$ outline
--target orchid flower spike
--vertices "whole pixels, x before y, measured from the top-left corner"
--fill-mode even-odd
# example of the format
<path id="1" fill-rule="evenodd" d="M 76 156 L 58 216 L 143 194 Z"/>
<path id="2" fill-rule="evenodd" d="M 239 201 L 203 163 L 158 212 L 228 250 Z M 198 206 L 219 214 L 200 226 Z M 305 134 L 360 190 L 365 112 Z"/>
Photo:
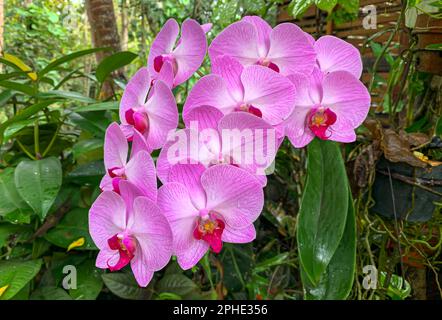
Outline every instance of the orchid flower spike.
<path id="1" fill-rule="evenodd" d="M 253 223 L 258 217 L 263 207 L 264 196 L 262 187 L 255 177 L 244 170 L 231 165 L 218 165 L 205 169 L 202 164 L 190 165 L 176 164 L 169 173 L 169 182 L 159 189 L 158 204 L 169 222 L 172 230 L 174 240 L 173 248 L 179 264 L 184 270 L 194 267 L 210 248 L 217 254 L 221 251 L 223 242 L 240 243 L 245 243 L 253 241 L 257 235 Z"/>
<path id="2" fill-rule="evenodd" d="M 173 75 L 173 88 L 189 79 L 197 70 L 201 65 L 205 56 L 207 48 L 207 42 L 205 34 L 206 30 L 210 30 L 211 25 L 207 24 L 202 27 L 199 23 L 192 19 L 188 19 L 183 22 L 181 29 L 181 37 L 177 40 L 180 30 L 178 23 L 173 19 L 169 19 L 164 25 L 154 40 L 150 49 L 148 60 L 149 71 L 154 79 L 161 78 L 161 73 L 164 72 L 163 67 L 171 68 Z M 169 70 L 164 73 L 169 74 Z"/>
<path id="3" fill-rule="evenodd" d="M 161 148 L 167 140 L 167 135 L 170 130 L 175 130 L 178 124 L 178 112 L 176 102 L 173 94 L 171 90 L 163 81 L 159 80 L 155 81 L 151 88 L 151 78 L 147 68 L 141 68 L 130 80 L 125 89 L 121 100 L 119 114 L 121 123 L 121 127 L 127 138 L 130 140 L 134 137 L 134 131 L 141 133 L 145 140 L 150 151 Z"/>
<path id="4" fill-rule="evenodd" d="M 353 142 L 356 138 L 355 129 L 362 124 L 368 113 L 370 106 L 370 95 L 366 87 L 356 78 L 351 73 L 344 71 L 331 72 L 324 75 L 317 67 L 310 77 L 300 74 L 295 74 L 289 77 L 296 87 L 297 92 L 294 110 L 292 114 L 285 124 L 285 131 L 287 136 L 293 145 L 299 148 L 308 144 L 315 136 L 323 140 L 332 140 L 340 142 Z"/>
<path id="5" fill-rule="evenodd" d="M 131 154 L 128 161 L 128 152 L 129 148 L 128 143 L 124 134 L 117 123 L 112 123 L 106 130 L 104 146 L 104 161 L 106 173 L 101 182 L 100 187 L 102 191 L 113 191 L 120 194 L 119 184 L 122 180 L 126 180 L 133 184 L 139 190 L 141 194 L 147 197 L 152 201 L 156 201 L 157 189 L 156 173 L 153 160 L 148 152 L 148 148 L 141 134 L 135 131 L 133 137 Z"/>
<path id="6" fill-rule="evenodd" d="M 292 83 L 285 77 L 265 67 L 257 65 L 244 67 L 234 58 L 227 56 L 220 56 L 212 61 L 212 74 L 202 77 L 193 87 L 188 96 L 183 109 L 183 118 L 187 127 L 189 120 L 189 113 L 194 107 L 209 106 L 219 109 L 224 114 L 228 114 L 235 111 L 241 111 L 250 113 L 263 119 L 272 125 L 276 125 L 282 123 L 292 112 L 295 99 L 295 89 Z"/>
<path id="7" fill-rule="evenodd" d="M 269 68 L 286 76 L 296 72 L 310 74 L 315 64 L 315 52 L 311 43 L 304 33 L 299 27 L 292 23 L 284 23 L 277 25 L 274 29 L 264 20 L 257 16 L 246 16 L 241 20 L 232 24 L 223 30 L 212 42 L 208 50 L 211 62 L 217 57 L 223 55 L 228 55 L 236 58 L 239 62 L 245 66 L 252 65 L 261 65 Z"/>
<path id="8" fill-rule="evenodd" d="M 143 287 L 147 286 L 153 276 L 153 273 L 165 267 L 171 258 L 173 241 L 170 226 L 157 205 L 146 197 L 139 194 L 138 189 L 133 187 L 129 182 L 123 180 L 120 184 L 121 195 L 110 191 L 103 192 L 93 204 L 89 212 L 89 231 L 94 242 L 100 251 L 97 257 L 96 267 L 116 271 L 121 269 L 130 263 L 132 271 L 138 284 Z"/>

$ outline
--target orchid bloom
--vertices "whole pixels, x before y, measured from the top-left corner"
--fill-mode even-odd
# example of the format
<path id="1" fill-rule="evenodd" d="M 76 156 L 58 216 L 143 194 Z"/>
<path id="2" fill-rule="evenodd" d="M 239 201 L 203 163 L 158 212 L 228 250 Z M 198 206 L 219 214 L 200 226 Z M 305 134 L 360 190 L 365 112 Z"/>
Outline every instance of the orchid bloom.
<path id="1" fill-rule="evenodd" d="M 147 146 L 143 138 L 138 132 L 134 132 L 130 160 L 127 162 L 128 154 L 128 143 L 124 134 L 117 123 L 112 123 L 106 130 L 104 146 L 104 161 L 106 173 L 101 182 L 100 187 L 102 191 L 113 191 L 120 194 L 119 184 L 122 180 L 126 180 L 133 184 L 145 196 L 154 201 L 156 200 L 157 190 L 156 175 L 153 161 L 147 150 Z"/>
<path id="2" fill-rule="evenodd" d="M 370 94 L 364 85 L 350 73 L 345 71 L 341 71 L 331 72 L 324 75 L 317 67 L 310 77 L 300 74 L 295 74 L 289 77 L 296 87 L 297 92 L 294 110 L 292 114 L 285 124 L 286 134 L 293 145 L 299 148 L 308 144 L 315 136 L 324 140 L 332 140 L 342 142 L 353 142 L 356 138 L 355 129 L 363 122 L 366 117 L 370 107 Z"/>
<path id="3" fill-rule="evenodd" d="M 265 67 L 256 65 L 244 67 L 234 58 L 227 56 L 220 56 L 212 61 L 212 74 L 202 77 L 193 87 L 188 96 L 183 109 L 183 118 L 187 127 L 189 120 L 189 113 L 194 107 L 209 106 L 214 107 L 220 110 L 224 115 L 235 111 L 242 111 L 251 113 L 274 125 L 280 124 L 289 116 L 292 111 L 295 98 L 295 89 L 291 82 L 285 77 Z"/>
<path id="4" fill-rule="evenodd" d="M 151 87 L 151 78 L 147 68 L 141 68 L 130 80 L 125 89 L 121 100 L 119 114 L 122 128 L 127 138 L 131 141 L 135 130 L 142 134 L 150 151 L 161 148 L 167 140 L 167 135 L 170 130 L 175 130 L 178 124 L 178 112 L 175 99 L 173 94 L 169 87 L 161 80 L 155 81 Z"/>
<path id="5" fill-rule="evenodd" d="M 159 189 L 158 198 L 158 204 L 169 222 L 173 233 L 173 250 L 181 267 L 186 270 L 196 265 L 210 247 L 215 254 L 221 251 L 223 242 L 240 243 L 245 243 L 253 241 L 257 235 L 253 223 L 258 217 L 263 207 L 263 189 L 255 177 L 244 170 L 230 165 L 216 165 L 207 169 L 201 164 L 191 165 L 185 165 L 177 164 L 170 169 L 169 176 L 169 181 Z"/>
<path id="6" fill-rule="evenodd" d="M 245 112 L 236 112 L 224 116 L 217 108 L 205 106 L 195 108 L 189 112 L 188 117 L 191 126 L 176 133 L 178 141 L 172 140 L 167 142 L 161 151 L 157 161 L 157 173 L 160 180 L 164 183 L 169 182 L 169 172 L 172 166 L 178 163 L 184 164 L 195 163 L 202 163 L 206 168 L 218 164 L 231 164 L 244 169 L 257 177 L 265 187 L 266 179 L 264 170 L 269 167 L 276 155 L 278 146 L 276 130 L 269 124 L 260 118 Z"/>
<path id="7" fill-rule="evenodd" d="M 108 268 L 112 271 L 120 270 L 130 263 L 135 278 L 140 286 L 145 287 L 151 280 L 154 272 L 159 270 L 166 266 L 171 257 L 173 241 L 170 226 L 157 205 L 146 197 L 140 195 L 137 189 L 126 181 L 122 181 L 120 185 L 121 195 L 110 191 L 103 192 L 93 204 L 89 212 L 89 231 L 94 242 L 100 251 L 97 257 L 96 266 L 103 269 Z"/>
<path id="8" fill-rule="evenodd" d="M 163 69 L 166 65 L 170 66 L 173 72 L 173 88 L 189 79 L 193 74 L 201 65 L 205 56 L 207 48 L 207 42 L 204 30 L 209 31 L 212 25 L 208 24 L 202 26 L 193 19 L 188 19 L 183 22 L 181 30 L 181 37 L 177 40 L 180 30 L 178 23 L 173 19 L 169 19 L 157 35 L 153 42 L 149 52 L 148 61 L 149 71 L 154 79 L 159 78 L 159 74 L 165 71 Z"/>
<path id="9" fill-rule="evenodd" d="M 312 45 L 304 33 L 299 27 L 292 23 L 284 23 L 277 25 L 274 29 L 264 20 L 257 16 L 246 16 L 241 20 L 232 24 L 223 30 L 212 42 L 208 50 L 211 61 L 221 55 L 228 55 L 234 57 L 245 66 L 258 64 L 267 67 L 286 76 L 296 72 L 310 74 L 315 64 L 315 52 Z"/>
<path id="10" fill-rule="evenodd" d="M 310 35 L 306 34 L 309 40 L 314 47 L 316 54 L 316 59 L 317 65 L 321 70 L 325 74 L 336 71 L 346 71 L 350 73 L 358 79 L 361 77 L 363 69 L 362 59 L 359 50 L 351 44 L 337 37 L 329 35 L 323 36 L 316 40 Z"/>

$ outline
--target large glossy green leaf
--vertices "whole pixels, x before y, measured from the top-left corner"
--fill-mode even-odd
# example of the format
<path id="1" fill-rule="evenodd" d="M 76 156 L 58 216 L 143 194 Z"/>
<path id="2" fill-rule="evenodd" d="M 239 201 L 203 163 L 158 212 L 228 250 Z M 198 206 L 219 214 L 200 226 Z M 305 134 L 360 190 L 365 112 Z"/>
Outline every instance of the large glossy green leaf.
<path id="1" fill-rule="evenodd" d="M 38 76 L 41 77 L 48 72 L 55 69 L 56 68 L 62 64 L 73 60 L 83 56 L 98 52 L 99 51 L 107 51 L 111 49 L 109 48 L 91 48 L 93 49 L 88 49 L 79 51 L 63 56 L 60 58 L 53 61 L 49 64 L 42 70 L 38 73 Z"/>
<path id="2" fill-rule="evenodd" d="M 351 195 L 349 195 L 349 205 L 344 233 L 339 245 L 325 271 L 322 275 L 318 285 L 314 286 L 301 268 L 301 275 L 303 284 L 305 291 L 305 298 L 311 300 L 342 300 L 347 298 L 351 291 L 355 275 L 356 251 L 356 228 L 355 215 Z"/>
<path id="3" fill-rule="evenodd" d="M 114 294 L 119 297 L 123 299 L 140 300 L 144 300 L 149 299 L 152 295 L 152 290 L 149 285 L 148 287 L 144 288 L 139 287 L 134 277 L 131 273 L 108 273 L 101 276 L 107 288 Z"/>
<path id="4" fill-rule="evenodd" d="M 96 77 L 99 82 L 103 83 L 110 74 L 120 68 L 125 66 L 129 64 L 136 58 L 137 58 L 137 54 L 127 51 L 121 51 L 123 52 L 118 52 L 103 59 L 97 67 L 96 72 Z"/>
<path id="5" fill-rule="evenodd" d="M 101 277 L 102 271 L 95 267 L 95 260 L 90 259 L 83 262 L 77 269 L 77 289 L 69 289 L 69 294 L 73 299 L 78 300 L 95 300 L 101 291 L 103 285 L 103 281 Z"/>
<path id="6" fill-rule="evenodd" d="M 314 2 L 314 0 L 292 0 L 292 1 L 289 5 L 289 10 L 292 14 L 294 18 L 300 18 L 305 12 Z"/>
<path id="7" fill-rule="evenodd" d="M 325 11 L 330 12 L 332 11 L 337 4 L 338 2 L 338 0 L 315 0 L 315 2 L 318 8 Z"/>
<path id="8" fill-rule="evenodd" d="M 14 168 L 6 168 L 4 171 L 0 172 L 0 217 L 18 210 L 20 212 L 27 209 L 30 210 L 30 209 L 22 198 L 21 198 L 16 189 L 14 179 Z"/>
<path id="9" fill-rule="evenodd" d="M 54 244 L 60 247 L 67 249 L 71 243 L 81 238 L 84 238 L 84 245 L 74 248 L 77 250 L 87 250 L 96 249 L 96 248 L 89 234 L 88 229 L 88 210 L 81 208 L 76 208 L 68 212 L 56 227 L 52 229 L 45 235 L 45 239 Z"/>
<path id="10" fill-rule="evenodd" d="M 54 202 L 62 184 L 62 171 L 60 161 L 54 157 L 33 161 L 29 160 L 25 160 L 19 163 L 15 170 L 15 184 L 20 195 L 39 217 L 43 220 Z"/>
<path id="11" fill-rule="evenodd" d="M 7 287 L 3 294 L 0 296 L 0 300 L 7 300 L 11 298 L 19 292 L 27 283 L 33 279 L 40 270 L 42 261 L 40 260 L 18 261 L 0 261 L 0 288 Z"/>
<path id="12" fill-rule="evenodd" d="M 72 298 L 66 291 L 61 288 L 57 287 L 46 286 L 37 289 L 33 292 L 29 300 L 72 300 Z"/>
<path id="13" fill-rule="evenodd" d="M 302 265 L 307 275 L 313 284 L 318 284 L 321 276 L 332 258 L 341 240 L 344 230 L 348 208 L 348 181 L 340 149 L 335 142 L 315 139 L 308 145 L 308 176 L 301 204 L 297 227 L 297 237 L 299 254 Z"/>

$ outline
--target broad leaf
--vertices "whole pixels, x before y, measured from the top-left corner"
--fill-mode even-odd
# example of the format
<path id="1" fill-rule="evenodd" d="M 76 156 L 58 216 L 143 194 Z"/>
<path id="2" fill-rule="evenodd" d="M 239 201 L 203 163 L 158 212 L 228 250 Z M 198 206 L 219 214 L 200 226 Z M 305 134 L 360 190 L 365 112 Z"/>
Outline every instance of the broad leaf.
<path id="1" fill-rule="evenodd" d="M 45 286 L 47 287 L 42 287 L 35 290 L 31 295 L 30 300 L 72 300 L 71 296 L 64 290 L 61 288 L 57 287 Z"/>
<path id="2" fill-rule="evenodd" d="M 38 76 L 41 77 L 45 74 L 63 64 L 83 56 L 98 52 L 99 51 L 107 51 L 111 49 L 109 48 L 91 48 L 93 49 L 88 49 L 75 52 L 64 56 L 60 58 L 53 61 L 49 64 L 42 70 L 38 73 Z"/>
<path id="3" fill-rule="evenodd" d="M 129 64 L 136 58 L 137 58 L 137 54 L 127 51 L 121 51 L 123 52 L 118 52 L 103 59 L 97 67 L 96 72 L 96 77 L 99 82 L 103 83 L 110 74 L 120 68 L 125 66 Z"/>
<path id="4" fill-rule="evenodd" d="M 88 210 L 81 208 L 76 208 L 71 211 L 67 213 L 57 226 L 49 231 L 45 236 L 45 239 L 54 244 L 58 246 L 66 249 L 75 241 L 81 238 L 85 238 L 85 242 L 83 246 L 77 247 L 73 250 L 92 250 L 96 248 L 89 234 L 88 227 Z"/>
<path id="5" fill-rule="evenodd" d="M 338 2 L 338 0 L 315 0 L 316 6 L 320 9 L 324 11 L 331 12 L 337 4 Z"/>
<path id="6" fill-rule="evenodd" d="M 299 213 L 297 228 L 297 237 L 300 260 L 305 271 L 311 282 L 316 285 L 332 258 L 341 240 L 344 230 L 348 208 L 348 181 L 341 153 L 338 145 L 334 142 L 315 139 L 308 145 L 308 175 Z"/>
<path id="7" fill-rule="evenodd" d="M 4 171 L 0 172 L 0 217 L 16 211 L 22 212 L 24 210 L 31 210 L 20 196 L 16 189 L 14 179 L 14 168 L 6 168 Z"/>
<path id="8" fill-rule="evenodd" d="M 123 299 L 140 300 L 144 300 L 149 299 L 152 295 L 152 290 L 149 286 L 145 288 L 139 287 L 135 279 L 131 273 L 108 273 L 101 276 L 107 288 L 113 293 L 119 297 Z"/>
<path id="9" fill-rule="evenodd" d="M 306 295 L 305 298 L 311 300 L 342 300 L 347 298 L 351 291 L 355 275 L 356 251 L 356 226 L 355 215 L 351 195 L 349 195 L 349 205 L 344 233 L 342 237 L 341 241 L 326 270 L 322 275 L 319 283 L 316 287 L 311 283 L 303 270 L 301 265 L 301 275 Z"/>
<path id="10" fill-rule="evenodd" d="M 292 0 L 292 1 L 289 6 L 289 10 L 292 14 L 294 18 L 300 18 L 305 12 L 314 2 L 314 0 Z"/>
<path id="11" fill-rule="evenodd" d="M 62 183 L 62 170 L 60 161 L 54 157 L 33 161 L 29 160 L 25 160 L 19 163 L 15 170 L 15 183 L 19 194 L 41 219 L 43 221 L 56 198 Z"/>
<path id="12" fill-rule="evenodd" d="M 69 294 L 73 299 L 78 300 L 95 300 L 101 291 L 103 285 L 103 281 L 101 277 L 101 270 L 95 267 L 95 260 L 89 259 L 82 263 L 77 269 L 77 289 L 69 289 Z"/>
<path id="13" fill-rule="evenodd" d="M 7 286 L 6 290 L 3 293 L 0 297 L 0 300 L 7 300 L 11 298 L 19 292 L 27 283 L 33 279 L 40 270 L 42 261 L 40 260 L 18 261 L 0 261 L 0 288 Z"/>
<path id="14" fill-rule="evenodd" d="M 189 278 L 182 274 L 168 274 L 163 277 L 157 284 L 157 290 L 162 293 L 170 293 L 175 294 L 181 297 L 184 297 L 189 294 L 193 291 L 198 289 L 198 286 Z"/>

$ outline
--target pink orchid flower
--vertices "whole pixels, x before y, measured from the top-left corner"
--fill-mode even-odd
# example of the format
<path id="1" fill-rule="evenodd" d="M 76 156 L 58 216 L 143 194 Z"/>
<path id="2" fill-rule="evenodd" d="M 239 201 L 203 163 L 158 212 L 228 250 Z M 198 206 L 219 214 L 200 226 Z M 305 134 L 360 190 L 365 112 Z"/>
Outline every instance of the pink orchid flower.
<path id="1" fill-rule="evenodd" d="M 134 132 L 131 154 L 128 162 L 128 143 L 124 134 L 117 123 L 112 123 L 106 130 L 104 146 L 104 160 L 105 168 L 107 173 L 103 178 L 100 184 L 101 191 L 113 191 L 120 194 L 120 189 L 119 185 L 122 180 L 127 180 L 140 190 L 141 194 L 147 197 L 153 201 L 156 201 L 157 190 L 156 175 L 153 161 L 147 150 L 147 146 L 142 136 L 138 132 Z"/>
<path id="2" fill-rule="evenodd" d="M 168 222 L 157 205 L 146 197 L 140 195 L 137 190 L 128 181 L 122 181 L 120 185 L 121 195 L 114 192 L 106 191 L 101 194 L 93 204 L 89 212 L 89 231 L 94 242 L 100 250 L 96 262 L 96 267 L 104 269 L 108 268 L 112 271 L 119 270 L 129 264 L 139 285 L 145 287 L 151 280 L 154 272 L 159 270 L 166 266 L 171 257 L 173 243 L 171 230 Z"/>
<path id="3" fill-rule="evenodd" d="M 363 122 L 366 117 L 370 107 L 370 96 L 368 91 L 364 85 L 350 73 L 345 71 L 341 71 L 331 72 L 325 75 L 316 67 L 314 71 L 310 77 L 300 74 L 295 74 L 289 77 L 296 87 L 297 92 L 294 111 L 290 117 L 286 122 L 286 134 L 293 145 L 299 148 L 308 144 L 315 136 L 324 140 L 332 140 L 342 142 L 353 142 L 356 138 L 355 129 Z"/>
<path id="4" fill-rule="evenodd" d="M 151 88 L 151 78 L 147 68 L 141 68 L 132 78 L 127 85 L 125 89 L 121 100 L 119 114 L 121 123 L 121 127 L 127 138 L 131 141 L 135 130 L 142 134 L 147 144 L 150 151 L 161 148 L 166 141 L 169 130 L 175 130 L 178 124 L 178 112 L 175 99 L 171 90 L 163 81 L 159 80 L 155 81 Z"/>
<path id="5" fill-rule="evenodd" d="M 159 189 L 158 204 L 169 222 L 172 230 L 174 240 L 173 249 L 179 264 L 185 270 L 195 266 L 198 262 L 210 248 L 217 254 L 221 251 L 223 242 L 238 243 L 245 243 L 253 241 L 257 235 L 253 223 L 258 217 L 263 207 L 263 189 L 255 177 L 244 170 L 230 165 L 218 165 L 205 169 L 203 165 L 185 165 L 177 164 L 169 172 L 169 182 Z"/>
<path id="6" fill-rule="evenodd" d="M 362 76 L 363 66 L 361 56 L 359 50 L 351 44 L 337 37 L 329 35 L 323 36 L 316 40 L 310 35 L 306 33 L 307 37 L 314 47 L 316 54 L 317 65 L 324 74 L 336 71 L 346 71 L 350 73 L 358 79 Z"/>
<path id="7" fill-rule="evenodd" d="M 274 159 L 279 146 L 276 131 L 270 124 L 260 118 L 246 112 L 237 112 L 225 115 L 216 108 L 206 106 L 195 108 L 188 113 L 188 119 L 190 127 L 176 133 L 176 138 L 181 139 L 168 141 L 162 149 L 157 160 L 157 174 L 163 184 L 169 182 L 169 173 L 172 166 L 178 163 L 184 164 L 201 163 L 207 168 L 217 164 L 231 164 L 244 169 L 256 176 L 264 187 L 266 183 L 265 169 L 269 167 Z M 180 149 L 176 150 L 178 145 Z"/>
<path id="8" fill-rule="evenodd" d="M 211 61 L 221 55 L 228 55 L 234 57 L 245 66 L 250 65 L 258 64 L 269 68 L 284 75 L 288 75 L 296 72 L 310 74 L 315 64 L 315 52 L 312 45 L 308 40 L 305 34 L 299 27 L 292 23 L 284 23 L 277 25 L 274 29 L 264 20 L 257 16 L 246 16 L 241 20 L 232 24 L 223 30 L 212 42 L 208 50 Z"/>
<path id="9" fill-rule="evenodd" d="M 190 111 L 195 107 L 208 106 L 214 107 L 218 109 L 224 114 L 228 114 L 235 111 L 242 111 L 251 113 L 259 117 L 273 125 L 279 124 L 289 116 L 292 111 L 295 98 L 295 89 L 291 82 L 285 77 L 265 67 L 256 65 L 244 67 L 234 58 L 227 56 L 220 56 L 212 61 L 212 74 L 202 77 L 193 87 L 188 96 L 183 109 L 183 118 L 187 127 L 189 121 L 188 116 Z"/>
<path id="10" fill-rule="evenodd" d="M 205 56 L 207 48 L 207 42 L 205 34 L 205 30 L 210 30 L 211 25 L 207 24 L 202 27 L 199 23 L 192 19 L 188 19 L 183 22 L 181 30 L 181 36 L 177 42 L 177 39 L 180 31 L 178 23 L 173 19 L 169 19 L 164 25 L 154 40 L 150 49 L 148 60 L 149 71 L 153 78 L 158 78 L 157 74 L 161 73 L 165 65 L 169 64 L 172 68 L 174 78 L 173 85 L 175 87 L 189 79 L 193 74 L 201 65 Z"/>

